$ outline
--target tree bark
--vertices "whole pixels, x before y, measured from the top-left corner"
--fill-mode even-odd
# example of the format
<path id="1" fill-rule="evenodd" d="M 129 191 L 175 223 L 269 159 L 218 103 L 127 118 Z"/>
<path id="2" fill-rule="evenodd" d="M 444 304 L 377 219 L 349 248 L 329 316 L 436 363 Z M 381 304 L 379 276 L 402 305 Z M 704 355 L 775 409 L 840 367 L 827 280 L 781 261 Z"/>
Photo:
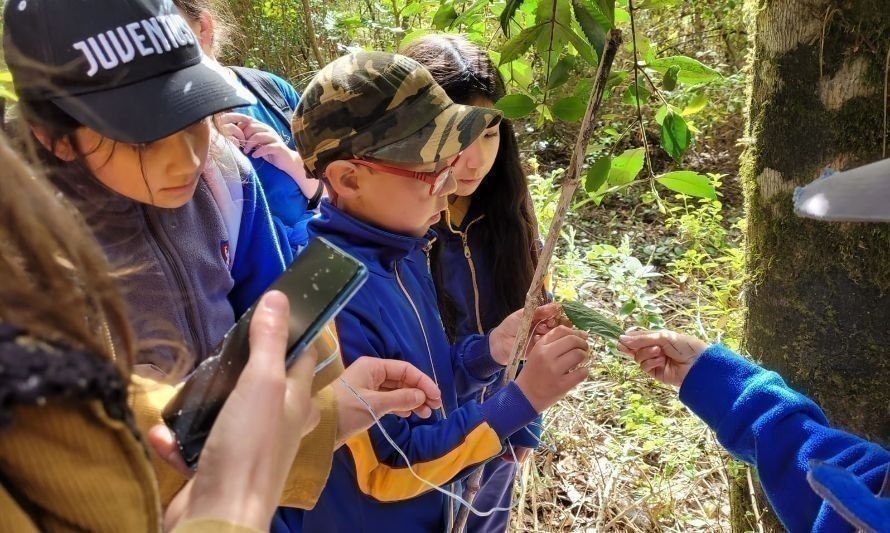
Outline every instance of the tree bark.
<path id="1" fill-rule="evenodd" d="M 309 0 L 302 0 L 307 36 L 314 56 L 318 64 L 319 69 L 323 68 L 326 64 L 326 63 L 317 45 L 317 38 L 314 27 L 311 8 Z"/>
<path id="2" fill-rule="evenodd" d="M 882 158 L 885 107 L 885 60 L 890 44 L 890 13 L 884 0 L 748 0 L 749 27 L 755 27 L 746 140 L 749 144 L 742 158 L 741 175 L 746 195 L 749 286 L 746 291 L 745 349 L 754 357 L 781 374 L 791 385 L 819 402 L 833 424 L 885 444 L 890 442 L 890 323 L 890 225 L 833 224 L 796 218 L 792 210 L 792 190 L 817 178 L 826 167 L 842 170 Z"/>

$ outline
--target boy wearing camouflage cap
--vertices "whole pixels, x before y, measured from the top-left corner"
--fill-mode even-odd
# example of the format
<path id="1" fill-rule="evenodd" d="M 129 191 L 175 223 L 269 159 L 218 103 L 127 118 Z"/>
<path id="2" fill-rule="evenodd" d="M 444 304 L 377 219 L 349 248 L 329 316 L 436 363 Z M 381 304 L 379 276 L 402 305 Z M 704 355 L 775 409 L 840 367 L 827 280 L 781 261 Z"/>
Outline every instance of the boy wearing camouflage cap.
<path id="1" fill-rule="evenodd" d="M 456 483 L 473 467 L 503 453 L 505 439 L 559 399 L 586 376 L 586 370 L 577 368 L 587 355 L 586 335 L 556 324 L 556 305 L 543 306 L 536 312 L 540 338 L 529 352 L 527 366 L 517 380 L 482 403 L 457 401 L 489 384 L 506 362 L 518 329 L 519 312 L 486 335 L 471 335 L 450 344 L 442 327 L 426 252 L 436 235 L 428 228 L 437 221 L 456 185 L 450 169 L 460 152 L 500 118 L 498 111 L 454 104 L 421 65 L 404 56 L 365 51 L 343 57 L 321 70 L 305 91 L 293 119 L 294 138 L 310 175 L 325 181 L 331 199 L 321 205 L 321 216 L 309 224 L 309 237 L 322 236 L 360 259 L 372 273 L 368 281 L 336 319 L 345 364 L 365 355 L 409 361 L 435 379 L 442 393 L 443 408 L 426 419 L 383 417 L 381 426 L 349 441 L 335 454 L 329 481 L 313 511 L 290 511 L 286 518 L 291 531 L 379 531 L 397 524 L 401 532 L 444 531 L 455 515 L 455 503 L 430 485 L 456 490 Z M 411 474 L 403 453 L 418 476 Z"/>

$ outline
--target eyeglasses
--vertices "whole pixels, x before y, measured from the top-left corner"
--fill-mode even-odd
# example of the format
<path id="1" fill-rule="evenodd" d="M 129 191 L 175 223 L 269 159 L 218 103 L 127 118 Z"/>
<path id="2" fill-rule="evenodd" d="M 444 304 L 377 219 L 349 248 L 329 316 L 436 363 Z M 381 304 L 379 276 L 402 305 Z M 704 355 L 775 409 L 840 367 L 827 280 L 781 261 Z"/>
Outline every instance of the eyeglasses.
<path id="1" fill-rule="evenodd" d="M 429 172 L 412 171 L 404 169 L 389 166 L 361 159 L 351 159 L 346 161 L 354 164 L 368 168 L 407 178 L 418 180 L 430 185 L 429 196 L 439 194 L 451 175 L 459 156 L 453 160 L 451 164 L 440 170 Z"/>

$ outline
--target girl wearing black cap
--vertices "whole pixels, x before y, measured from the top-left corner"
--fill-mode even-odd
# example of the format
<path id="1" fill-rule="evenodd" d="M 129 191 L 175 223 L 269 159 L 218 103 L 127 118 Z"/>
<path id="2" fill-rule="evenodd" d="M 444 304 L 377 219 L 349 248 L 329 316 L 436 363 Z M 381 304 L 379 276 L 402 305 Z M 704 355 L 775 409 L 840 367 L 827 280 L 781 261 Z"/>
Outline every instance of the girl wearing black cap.
<path id="1" fill-rule="evenodd" d="M 158 483 L 128 404 L 127 389 L 137 342 L 126 320 L 126 312 L 99 247 L 45 179 L 33 173 L 0 135 L 0 211 L 5 215 L 0 235 L 5 250 L 0 256 L 0 393 L 0 531 L 158 531 L 163 526 Z M 313 416 L 309 394 L 314 361 L 304 357 L 285 374 L 287 299 L 278 292 L 265 297 L 252 321 L 251 357 L 234 393 L 241 401 L 227 403 L 210 437 L 199 473 L 174 500 L 165 526 L 180 531 L 250 531 L 267 528 L 301 439 L 292 437 L 311 427 Z M 243 439 L 244 432 L 264 434 L 264 440 L 252 443 Z M 266 417 L 251 416 L 258 411 L 271 414 Z"/>
<path id="2" fill-rule="evenodd" d="M 284 269 L 290 250 L 280 248 L 262 191 L 249 165 L 236 169 L 245 182 L 213 180 L 223 172 L 207 173 L 205 165 L 214 146 L 212 114 L 253 102 L 252 95 L 220 73 L 220 67 L 202 54 L 196 38 L 170 0 L 97 0 L 76 3 L 69 0 L 20 0 L 4 4 L 4 52 L 20 99 L 18 108 L 26 131 L 33 132 L 52 181 L 76 207 L 119 276 L 128 317 L 138 339 L 172 339 L 133 352 L 133 373 L 155 377 L 181 369 L 187 372 L 212 351 L 235 320 Z M 297 485 L 287 492 L 284 504 L 310 506 L 325 484 L 335 443 L 372 423 L 359 403 L 343 386 L 325 386 L 320 375 L 313 384 L 321 418 L 290 470 Z M 346 372 L 344 379 L 359 378 L 380 410 L 428 413 L 426 393 L 404 390 L 377 393 L 391 369 L 375 362 L 358 373 Z M 185 481 L 155 461 L 164 505 Z M 142 427 L 159 418 L 164 389 L 136 407 Z M 343 367 L 338 359 L 323 375 L 332 380 Z M 116 346 L 120 331 L 110 331 L 107 341 Z M 421 380 L 419 388 L 433 392 L 433 382 Z"/>

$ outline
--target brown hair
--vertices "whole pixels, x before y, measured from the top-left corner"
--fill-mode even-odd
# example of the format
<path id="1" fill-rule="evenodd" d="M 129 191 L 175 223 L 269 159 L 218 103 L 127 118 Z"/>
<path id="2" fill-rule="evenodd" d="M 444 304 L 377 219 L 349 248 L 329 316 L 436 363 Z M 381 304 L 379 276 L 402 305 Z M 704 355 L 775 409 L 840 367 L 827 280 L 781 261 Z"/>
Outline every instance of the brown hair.
<path id="1" fill-rule="evenodd" d="M 485 330 L 495 327 L 510 313 L 522 307 L 536 268 L 538 255 L 538 239 L 537 224 L 525 174 L 521 165 L 518 145 L 511 122 L 505 119 L 500 121 L 500 144 L 494 165 L 472 197 L 485 216 L 477 225 L 482 248 L 492 250 L 492 264 L 487 267 L 498 274 L 494 277 L 493 300 L 485 303 L 491 310 L 486 324 L 485 317 L 479 317 Z M 495 102 L 506 94 L 504 80 L 484 50 L 462 37 L 455 35 L 430 35 L 411 42 L 402 53 L 424 65 L 452 100 L 460 104 L 472 104 L 479 98 Z M 439 259 L 441 245 L 433 245 L 431 264 L 439 295 L 439 305 L 446 331 L 453 336 L 455 332 L 456 307 L 444 290 L 444 274 Z M 439 225 L 439 232 L 448 231 L 443 220 Z"/>
<path id="2" fill-rule="evenodd" d="M 232 22 L 233 16 L 227 2 L 220 0 L 172 0 L 174 5 L 193 23 L 199 22 L 202 13 L 208 13 L 213 21 L 214 27 L 214 34 L 211 46 L 214 56 L 218 56 L 225 47 L 229 45 L 236 33 L 237 28 Z"/>
<path id="3" fill-rule="evenodd" d="M 0 183 L 0 274 L 0 320 L 24 329 L 34 336 L 88 351 L 113 360 L 124 375 L 129 375 L 134 351 L 134 340 L 125 311 L 102 251 L 73 207 L 58 194 L 43 176 L 31 169 L 11 146 L 4 135 L 0 134 L 0 167 L 4 170 Z"/>

